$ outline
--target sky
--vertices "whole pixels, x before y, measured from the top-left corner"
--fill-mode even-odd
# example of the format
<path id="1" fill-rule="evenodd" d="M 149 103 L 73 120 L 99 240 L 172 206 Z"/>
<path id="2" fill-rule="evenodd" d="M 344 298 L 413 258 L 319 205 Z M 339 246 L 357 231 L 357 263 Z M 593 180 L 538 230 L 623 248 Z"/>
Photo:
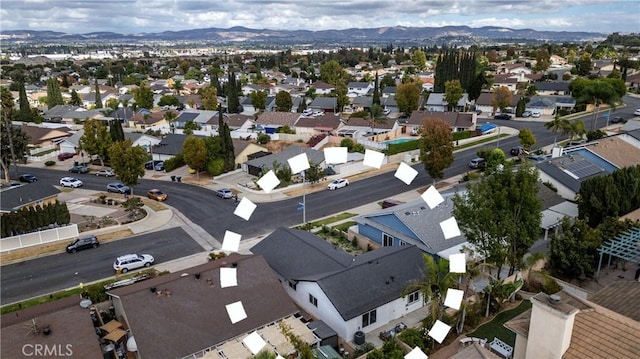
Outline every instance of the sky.
<path id="1" fill-rule="evenodd" d="M 109 31 L 125 34 L 146 33 L 215 27 L 222 28 L 241 26 L 256 29 L 326 30 L 333 29 L 389 27 L 394 26 L 425 27 L 436 27 L 452 25 L 466 25 L 471 27 L 496 26 L 518 29 L 532 29 L 542 31 L 570 31 L 640 33 L 640 0 L 609 1 L 599 0 L 393 0 L 169 0 L 102 0 L 80 1 L 54 0 L 3 0 L 0 4 L 0 30 L 47 30 L 71 33 L 82 33 Z"/>

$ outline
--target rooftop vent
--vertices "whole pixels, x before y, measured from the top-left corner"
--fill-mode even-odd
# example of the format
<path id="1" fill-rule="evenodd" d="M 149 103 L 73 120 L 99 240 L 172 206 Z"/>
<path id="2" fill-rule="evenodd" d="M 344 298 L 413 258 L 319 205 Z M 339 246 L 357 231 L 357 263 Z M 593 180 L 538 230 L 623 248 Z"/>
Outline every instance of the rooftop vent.
<path id="1" fill-rule="evenodd" d="M 561 297 L 560 296 L 556 294 L 553 294 L 549 296 L 549 299 L 548 299 L 551 304 L 557 304 L 561 301 Z"/>

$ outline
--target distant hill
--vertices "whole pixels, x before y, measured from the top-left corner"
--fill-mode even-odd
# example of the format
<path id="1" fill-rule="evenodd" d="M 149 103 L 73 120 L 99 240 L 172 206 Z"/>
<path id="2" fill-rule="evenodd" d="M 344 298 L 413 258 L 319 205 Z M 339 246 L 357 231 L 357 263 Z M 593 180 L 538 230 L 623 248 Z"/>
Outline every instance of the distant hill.
<path id="1" fill-rule="evenodd" d="M 221 43 L 306 44 L 314 43 L 335 44 L 387 44 L 416 43 L 427 45 L 443 43 L 465 45 L 488 43 L 523 41 L 532 42 L 536 41 L 563 42 L 602 41 L 608 34 L 588 32 L 550 31 L 539 31 L 531 29 L 514 29 L 490 26 L 475 28 L 464 26 L 426 27 L 410 27 L 396 26 L 375 28 L 313 31 L 303 30 L 284 30 L 252 29 L 243 27 L 194 29 L 178 31 L 168 31 L 156 33 L 122 34 L 111 32 L 96 32 L 81 34 L 73 34 L 53 31 L 7 30 L 0 31 L 0 40 L 10 42 L 25 42 L 44 43 L 53 41 L 58 42 L 112 42 L 116 41 L 131 42 L 158 41 L 191 41 Z"/>

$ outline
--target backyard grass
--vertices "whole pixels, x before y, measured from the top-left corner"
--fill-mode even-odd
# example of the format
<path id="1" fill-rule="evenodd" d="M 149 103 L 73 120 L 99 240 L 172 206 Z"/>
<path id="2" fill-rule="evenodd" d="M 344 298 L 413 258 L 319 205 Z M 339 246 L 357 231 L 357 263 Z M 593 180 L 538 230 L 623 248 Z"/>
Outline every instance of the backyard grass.
<path id="1" fill-rule="evenodd" d="M 504 327 L 504 323 L 531 308 L 531 302 L 527 300 L 524 300 L 515 308 L 498 313 L 491 321 L 484 324 L 467 336 L 471 337 L 482 338 L 487 338 L 489 342 L 493 340 L 494 337 L 496 337 L 513 347 L 515 343 L 516 334 Z"/>

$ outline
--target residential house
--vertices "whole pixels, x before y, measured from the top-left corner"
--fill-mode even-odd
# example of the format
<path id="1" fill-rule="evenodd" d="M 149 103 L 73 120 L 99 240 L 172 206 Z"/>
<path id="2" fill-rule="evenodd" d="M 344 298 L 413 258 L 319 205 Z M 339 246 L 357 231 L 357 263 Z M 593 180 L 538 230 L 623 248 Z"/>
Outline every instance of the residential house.
<path id="1" fill-rule="evenodd" d="M 5 314 L 1 316 L 0 342 L 3 357 L 12 358 L 18 358 L 28 356 L 56 357 L 103 358 L 103 353 L 87 309 L 80 306 L 78 296 L 75 295 Z M 45 326 L 49 327 L 52 335 L 44 335 L 43 331 Z M 49 350 L 45 355 L 45 347 Z M 40 331 L 38 335 L 34 330 Z"/>
<path id="2" fill-rule="evenodd" d="M 553 295 L 542 293 L 537 294 L 531 298 L 532 308 L 505 323 L 505 327 L 517 334 L 512 358 L 521 359 L 534 357 L 542 359 L 561 358 L 571 359 L 598 358 L 637 358 L 640 351 L 640 317 L 636 298 L 640 293 L 640 283 L 636 281 L 618 281 L 610 287 L 606 287 L 589 300 L 583 299 L 562 291 Z"/>
<path id="3" fill-rule="evenodd" d="M 481 110 L 483 113 L 492 114 L 492 115 L 500 109 L 498 107 L 495 112 L 494 110 L 492 101 L 495 94 L 491 93 L 482 92 L 476 101 L 475 105 L 477 110 Z M 521 97 L 520 95 L 515 94 L 511 96 L 511 103 L 507 106 L 506 111 L 507 113 L 511 113 L 515 112 L 515 108 L 517 107 L 517 104 Z"/>
<path id="4" fill-rule="evenodd" d="M 169 159 L 173 157 L 177 154 L 182 152 L 182 149 L 185 141 L 188 136 L 181 134 L 177 134 L 167 133 L 158 144 L 153 146 L 151 150 L 152 150 L 154 159 L 161 160 L 165 160 Z M 140 146 L 145 146 L 145 143 L 140 143 Z M 205 136 L 196 136 L 195 137 L 203 138 Z"/>
<path id="5" fill-rule="evenodd" d="M 445 239 L 439 223 L 452 217 L 453 204 L 452 200 L 453 192 L 445 195 L 446 200 L 435 208 L 431 210 L 422 199 L 376 211 L 372 213 L 359 216 L 354 219 L 357 224 L 353 232 L 370 244 L 373 248 L 386 247 L 399 247 L 412 245 L 433 256 L 448 258 L 448 252 L 459 252 L 462 245 L 467 243 L 463 235 Z"/>
<path id="6" fill-rule="evenodd" d="M 257 158 L 252 159 L 242 164 L 242 170 L 254 176 L 260 176 L 264 167 L 266 170 L 273 170 L 274 163 L 284 167 L 289 167 L 288 160 L 293 157 L 300 154 L 305 153 L 310 164 L 319 165 L 323 169 L 325 165 L 325 158 L 323 152 L 311 148 L 293 145 L 289 145 L 280 152 L 271 154 Z"/>
<path id="7" fill-rule="evenodd" d="M 202 100 L 201 96 L 198 94 L 187 94 L 189 95 L 185 95 L 177 96 L 179 102 L 185 106 L 185 108 L 192 109 L 200 109 L 203 107 Z"/>
<path id="8" fill-rule="evenodd" d="M 233 147 L 234 148 L 235 164 L 239 169 L 243 163 L 248 161 L 251 155 L 260 152 L 268 152 L 268 148 L 247 140 L 237 139 L 232 139 Z"/>
<path id="9" fill-rule="evenodd" d="M 9 187 L 1 190 L 0 194 L 2 198 L 0 202 L 0 213 L 4 214 L 13 212 L 25 207 L 43 206 L 57 201 L 57 197 L 61 191 L 52 185 L 38 182 L 27 184 L 22 184 L 18 186 Z"/>
<path id="10" fill-rule="evenodd" d="M 559 82 L 541 81 L 533 83 L 536 88 L 536 93 L 539 95 L 546 95 L 565 96 L 569 96 L 570 94 L 569 86 L 569 82 Z"/>
<path id="11" fill-rule="evenodd" d="M 256 114 L 262 110 L 256 109 L 253 105 L 251 96 L 244 96 L 239 99 L 240 103 L 243 109 L 241 113 L 244 115 L 248 115 L 250 116 Z M 265 102 L 265 107 L 264 111 L 274 111 L 275 107 L 275 96 L 267 96 Z M 296 107 L 291 107 L 294 108 Z"/>
<path id="12" fill-rule="evenodd" d="M 200 128 L 200 133 L 217 134 L 219 122 L 219 115 L 218 111 L 189 109 L 184 109 L 178 116 L 174 124 L 175 128 L 182 129 L 189 122 L 195 122 Z"/>
<path id="13" fill-rule="evenodd" d="M 330 326 L 344 340 L 352 340 L 356 332 L 361 331 L 368 335 L 378 335 L 378 329 L 388 323 L 424 306 L 424 299 L 418 290 L 403 297 L 403 292 L 410 282 L 422 280 L 424 262 L 421 251 L 414 246 L 384 248 L 367 252 L 358 256 L 352 256 L 321 238 L 310 232 L 286 228 L 279 228 L 252 248 L 252 252 L 263 256 L 278 278 L 287 294 L 306 312 Z"/>
<path id="14" fill-rule="evenodd" d="M 298 113 L 286 112 L 268 111 L 260 113 L 255 121 L 256 129 L 258 131 L 263 131 L 269 134 L 275 133 L 277 129 L 284 126 L 288 126 L 289 128 L 294 129 L 297 121 L 302 115 Z"/>
<path id="15" fill-rule="evenodd" d="M 528 80 L 525 80 L 524 76 L 520 74 L 515 75 L 509 74 L 498 74 L 494 76 L 493 83 L 491 89 L 494 92 L 497 88 L 504 87 L 508 88 L 512 92 L 517 92 L 519 83 L 528 82 Z"/>
<path id="16" fill-rule="evenodd" d="M 628 74 L 626 78 L 626 84 L 629 89 L 637 91 L 640 87 L 640 72 L 636 72 L 632 74 Z"/>
<path id="17" fill-rule="evenodd" d="M 233 254 L 226 258 L 122 287 L 107 291 L 120 323 L 129 330 L 123 334 L 135 338 L 138 358 L 172 358 L 203 357 L 207 352 L 225 358 L 247 358 L 253 355 L 242 342 L 246 336 L 257 331 L 265 342 L 283 319 L 291 326 L 295 334 L 310 345 L 317 344 L 317 339 L 300 320 L 294 321 L 298 309 L 273 274 L 264 258 L 260 256 L 244 256 Z M 236 268 L 237 285 L 226 286 L 222 279 L 221 271 Z M 291 347 L 286 341 L 269 343 L 267 348 L 285 356 Z M 234 303 L 242 307 L 242 314 L 228 307 Z"/>
<path id="18" fill-rule="evenodd" d="M 62 140 L 71 136 L 70 130 L 68 127 L 50 128 L 43 127 L 35 125 L 21 125 L 20 129 L 28 138 L 28 147 L 42 147 L 51 146 Z"/>
<path id="19" fill-rule="evenodd" d="M 394 97 L 396 93 L 396 86 L 386 86 L 382 89 L 381 94 L 381 98 L 385 98 Z"/>
<path id="20" fill-rule="evenodd" d="M 532 69 L 528 67 L 523 63 L 514 63 L 512 64 L 504 64 L 497 66 L 496 70 L 496 74 L 524 74 L 528 75 L 533 73 Z"/>
<path id="21" fill-rule="evenodd" d="M 342 119 L 343 124 L 337 132 L 337 135 L 342 137 L 357 138 L 387 133 L 394 133 L 399 130 L 399 126 L 397 120 L 388 118 L 374 124 L 369 119 L 357 117 L 351 117 L 347 119 Z"/>
<path id="22" fill-rule="evenodd" d="M 335 86 L 320 81 L 316 81 L 309 86 L 310 88 L 315 90 L 315 94 L 320 96 L 327 95 L 334 91 L 335 91 Z"/>
<path id="23" fill-rule="evenodd" d="M 351 102 L 347 107 L 349 108 L 350 112 L 371 111 L 371 109 L 373 105 L 373 97 L 371 96 L 357 96 L 351 100 Z"/>
<path id="24" fill-rule="evenodd" d="M 448 109 L 449 105 L 445 100 L 445 93 L 430 93 L 425 105 L 425 109 L 429 111 L 438 112 L 444 112 L 450 110 Z M 464 93 L 457 103 L 455 107 L 451 111 L 464 111 L 469 104 L 468 94 Z"/>
<path id="25" fill-rule="evenodd" d="M 330 113 L 321 116 L 313 117 L 301 117 L 296 123 L 295 130 L 296 134 L 303 135 L 334 134 L 342 125 L 340 117 Z"/>
<path id="26" fill-rule="evenodd" d="M 551 67 L 561 67 L 567 64 L 567 63 L 566 59 L 560 56 L 554 54 L 550 56 Z"/>
<path id="27" fill-rule="evenodd" d="M 398 113 L 399 111 L 395 97 L 396 96 L 387 96 L 389 97 L 385 97 L 381 98 L 381 106 L 386 110 L 390 111 L 390 113 Z"/>
<path id="28" fill-rule="evenodd" d="M 339 109 L 337 107 L 337 97 L 317 97 L 306 107 L 315 111 L 319 111 L 333 113 L 339 112 Z"/>
<path id="29" fill-rule="evenodd" d="M 224 120 L 227 125 L 231 131 L 238 130 L 246 131 L 254 125 L 253 116 L 249 116 L 242 114 L 225 114 Z"/>
<path id="30" fill-rule="evenodd" d="M 347 85 L 348 92 L 346 96 L 351 97 L 363 96 L 371 93 L 374 89 L 374 84 L 369 82 L 349 82 Z"/>
<path id="31" fill-rule="evenodd" d="M 129 127 L 134 128 L 138 130 L 157 129 L 168 129 L 169 125 L 164 116 L 166 111 L 152 112 L 145 110 L 140 110 L 134 115 L 130 117 L 129 122 Z"/>
<path id="32" fill-rule="evenodd" d="M 445 121 L 451 127 L 451 131 L 454 132 L 469 130 L 476 130 L 477 116 L 476 112 L 444 112 L 422 111 L 413 111 L 411 115 L 406 122 L 401 125 L 405 127 L 403 130 L 404 133 L 409 133 L 412 135 L 417 135 L 421 126 L 423 125 L 425 120 L 434 119 L 439 119 Z"/>

